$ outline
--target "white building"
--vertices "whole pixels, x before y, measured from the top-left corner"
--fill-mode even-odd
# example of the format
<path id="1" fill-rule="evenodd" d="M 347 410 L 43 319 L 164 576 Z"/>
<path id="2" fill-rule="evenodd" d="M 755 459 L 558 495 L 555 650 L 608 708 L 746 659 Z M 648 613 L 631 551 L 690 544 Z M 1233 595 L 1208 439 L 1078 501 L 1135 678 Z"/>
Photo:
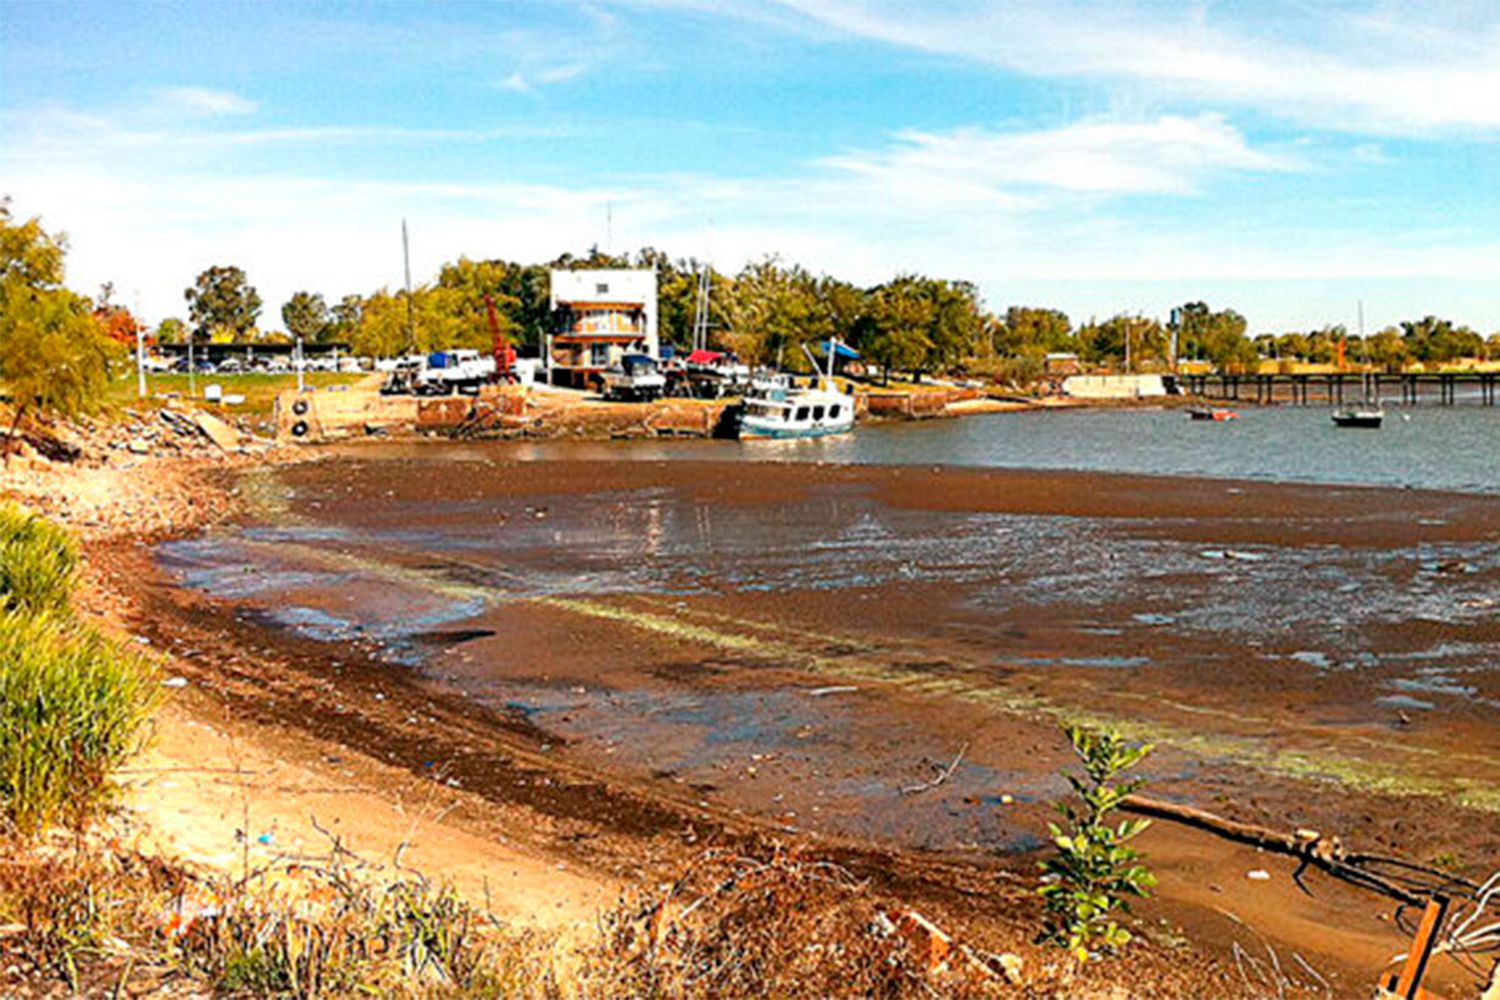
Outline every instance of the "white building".
<path id="1" fill-rule="evenodd" d="M 551 270 L 549 301 L 555 323 L 553 335 L 549 336 L 544 353 L 551 383 L 591 388 L 603 370 L 619 362 L 625 354 L 643 353 L 655 358 L 659 356 L 657 277 L 655 270 L 601 269 L 593 270 Z"/>

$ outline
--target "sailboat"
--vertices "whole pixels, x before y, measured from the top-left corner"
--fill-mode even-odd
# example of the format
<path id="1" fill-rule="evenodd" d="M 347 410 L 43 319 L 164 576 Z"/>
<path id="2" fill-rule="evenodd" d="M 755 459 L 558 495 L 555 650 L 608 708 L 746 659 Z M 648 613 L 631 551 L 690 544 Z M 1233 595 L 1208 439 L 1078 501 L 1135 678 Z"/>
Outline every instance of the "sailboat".
<path id="1" fill-rule="evenodd" d="M 1384 411 L 1378 400 L 1371 400 L 1368 387 L 1369 383 L 1367 374 L 1362 380 L 1365 385 L 1365 397 L 1363 402 L 1354 406 L 1341 407 L 1333 411 L 1331 418 L 1335 426 L 1342 428 L 1355 428 L 1378 429 L 1383 425 Z M 1368 364 L 1368 346 L 1365 339 L 1362 300 L 1358 308 L 1361 351 L 1364 361 Z"/>
<path id="2" fill-rule="evenodd" d="M 815 381 L 811 387 L 794 387 L 784 378 L 760 383 L 759 389 L 746 397 L 737 435 L 740 440 L 812 438 L 852 432 L 855 418 L 855 401 L 853 396 L 839 391 L 833 377 L 835 359 L 841 354 L 846 357 L 859 357 L 856 353 L 833 337 L 825 345 L 827 352 L 826 373 L 819 372 L 816 360 L 803 344 L 803 350 L 813 362 Z"/>

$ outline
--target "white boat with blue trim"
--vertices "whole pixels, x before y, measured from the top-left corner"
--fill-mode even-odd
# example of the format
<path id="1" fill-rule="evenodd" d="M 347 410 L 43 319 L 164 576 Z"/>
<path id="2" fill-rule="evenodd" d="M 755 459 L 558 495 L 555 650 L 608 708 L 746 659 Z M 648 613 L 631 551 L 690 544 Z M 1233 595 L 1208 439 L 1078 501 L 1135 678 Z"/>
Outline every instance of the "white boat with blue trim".
<path id="1" fill-rule="evenodd" d="M 852 432 L 855 419 L 855 400 L 853 395 L 840 392 L 833 378 L 834 362 L 837 356 L 858 357 L 852 350 L 833 340 L 828 343 L 827 373 L 818 373 L 811 387 L 795 387 L 785 375 L 758 381 L 746 397 L 738 428 L 738 436 L 740 440 L 814 438 Z"/>

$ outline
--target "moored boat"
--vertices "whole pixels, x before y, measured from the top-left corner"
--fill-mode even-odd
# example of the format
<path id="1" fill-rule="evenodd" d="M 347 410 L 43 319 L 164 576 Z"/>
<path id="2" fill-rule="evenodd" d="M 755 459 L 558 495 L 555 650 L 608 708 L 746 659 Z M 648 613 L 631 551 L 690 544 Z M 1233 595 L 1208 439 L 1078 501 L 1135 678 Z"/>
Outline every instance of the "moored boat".
<path id="1" fill-rule="evenodd" d="M 1331 418 L 1336 426 L 1354 428 L 1378 428 L 1382 426 L 1384 415 L 1384 410 L 1377 406 L 1359 406 L 1338 409 L 1332 413 Z"/>
<path id="2" fill-rule="evenodd" d="M 1226 421 L 1238 419 L 1238 413 L 1234 410 L 1222 407 L 1194 407 L 1187 411 L 1191 419 L 1207 421 Z"/>
<path id="3" fill-rule="evenodd" d="M 851 432 L 855 421 L 855 401 L 853 395 L 839 391 L 833 377 L 834 358 L 841 351 L 852 353 L 834 340 L 828 344 L 827 374 L 818 373 L 811 387 L 796 387 L 785 377 L 756 380 L 746 397 L 736 436 L 741 440 L 814 438 Z"/>

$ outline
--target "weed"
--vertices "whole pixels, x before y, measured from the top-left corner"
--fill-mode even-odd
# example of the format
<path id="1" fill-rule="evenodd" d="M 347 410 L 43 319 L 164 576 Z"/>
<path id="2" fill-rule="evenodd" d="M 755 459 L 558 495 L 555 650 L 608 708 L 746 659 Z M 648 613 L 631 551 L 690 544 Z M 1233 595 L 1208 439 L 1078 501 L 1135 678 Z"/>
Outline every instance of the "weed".
<path id="1" fill-rule="evenodd" d="M 0 504 L 0 608 L 36 612 L 60 612 L 66 609 L 74 590 L 79 559 L 77 547 L 66 530 L 12 503 Z"/>
<path id="2" fill-rule="evenodd" d="M 1118 734 L 1094 731 L 1074 726 L 1065 731 L 1086 772 L 1085 779 L 1064 771 L 1064 776 L 1083 803 L 1081 810 L 1070 802 L 1058 802 L 1057 809 L 1067 820 L 1066 829 L 1049 823 L 1057 855 L 1042 862 L 1043 884 L 1038 891 L 1045 901 L 1050 920 L 1046 937 L 1067 948 L 1081 964 L 1103 951 L 1119 951 L 1132 937 L 1117 921 L 1116 913 L 1129 913 L 1129 898 L 1147 896 L 1156 879 L 1140 861 L 1139 853 L 1127 844 L 1149 825 L 1149 820 L 1128 820 L 1111 827 L 1108 818 L 1126 796 L 1144 784 L 1143 779 L 1116 782 L 1116 778 L 1144 758 L 1152 749 L 1150 745 L 1129 746 Z"/>
<path id="3" fill-rule="evenodd" d="M 8 610 L 0 614 L 0 826 L 27 837 L 59 822 L 80 830 L 109 805 L 113 793 L 112 772 L 138 748 L 145 723 L 159 698 L 153 663 L 94 632 L 58 613 L 26 614 Z"/>

